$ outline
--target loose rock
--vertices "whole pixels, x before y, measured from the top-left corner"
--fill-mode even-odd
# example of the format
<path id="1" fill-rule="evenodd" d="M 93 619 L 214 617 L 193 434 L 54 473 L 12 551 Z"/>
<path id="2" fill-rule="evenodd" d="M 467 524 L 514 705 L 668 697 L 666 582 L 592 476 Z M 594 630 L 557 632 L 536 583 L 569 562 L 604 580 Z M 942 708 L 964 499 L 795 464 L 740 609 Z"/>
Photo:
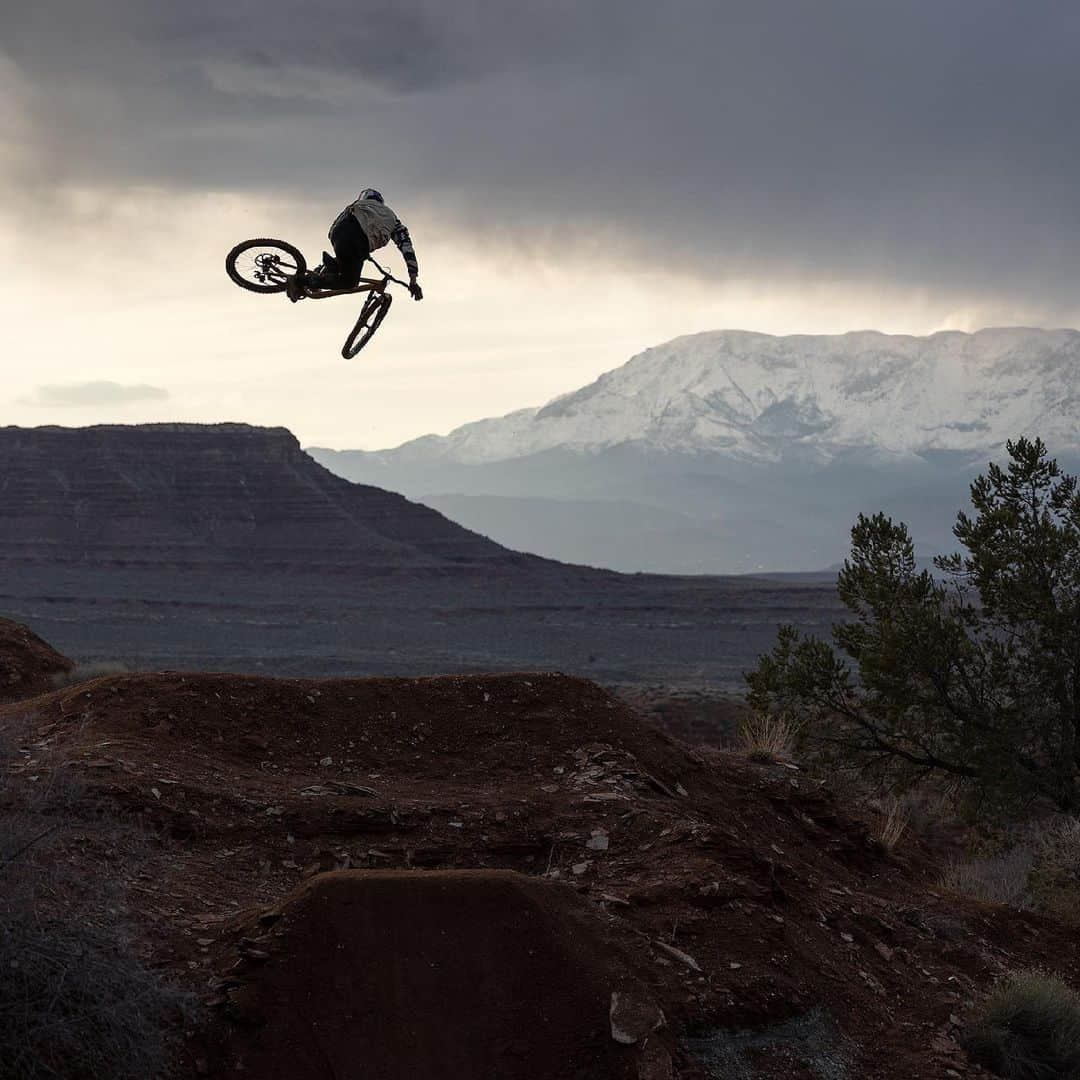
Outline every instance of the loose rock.
<path id="1" fill-rule="evenodd" d="M 617 1042 L 624 1045 L 632 1045 L 642 1040 L 665 1023 L 664 1013 L 655 1004 L 635 995 L 618 991 L 612 991 L 609 1014 L 612 1038 Z"/>

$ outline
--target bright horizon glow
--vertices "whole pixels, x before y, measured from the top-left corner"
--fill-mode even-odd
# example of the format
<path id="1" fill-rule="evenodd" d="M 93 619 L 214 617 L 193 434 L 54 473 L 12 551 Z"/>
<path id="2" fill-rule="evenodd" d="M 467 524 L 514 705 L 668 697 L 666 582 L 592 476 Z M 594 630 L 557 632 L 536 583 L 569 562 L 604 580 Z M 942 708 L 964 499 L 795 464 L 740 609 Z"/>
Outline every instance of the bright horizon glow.
<path id="1" fill-rule="evenodd" d="M 143 187 L 121 192 L 69 192 L 68 219 L 78 222 L 61 235 L 42 224 L 0 215 L 0 258 L 22 270 L 8 279 L 0 301 L 10 359 L 4 422 L 17 425 L 233 421 L 289 427 L 305 446 L 381 450 L 428 433 L 443 434 L 464 423 L 538 405 L 587 383 L 644 349 L 681 335 L 716 329 L 743 329 L 775 334 L 844 332 L 863 329 L 912 334 L 995 325 L 1062 325 L 1045 312 L 989 301 L 856 282 L 735 279 L 706 283 L 683 270 L 675 258 L 636 265 L 615 244 L 592 243 L 574 250 L 547 252 L 519 243 L 477 242 L 449 231 L 421 208 L 395 206 L 414 232 L 426 299 L 415 304 L 399 289 L 389 318 L 367 349 L 351 362 L 339 357 L 340 346 L 360 306 L 355 298 L 300 302 L 245 293 L 226 279 L 222 259 L 231 245 L 250 236 L 272 235 L 293 241 L 314 261 L 325 245 L 326 226 L 339 209 L 233 194 L 182 195 Z M 376 254 L 400 273 L 400 258 L 392 248 Z M 121 389 L 108 393 L 83 385 L 114 382 Z"/>

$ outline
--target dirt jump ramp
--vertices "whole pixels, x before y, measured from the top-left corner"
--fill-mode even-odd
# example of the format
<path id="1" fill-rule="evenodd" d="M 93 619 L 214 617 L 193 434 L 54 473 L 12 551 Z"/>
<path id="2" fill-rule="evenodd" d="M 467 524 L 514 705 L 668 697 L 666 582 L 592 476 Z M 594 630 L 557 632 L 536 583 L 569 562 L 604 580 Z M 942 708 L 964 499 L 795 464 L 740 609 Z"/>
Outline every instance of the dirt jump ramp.
<path id="1" fill-rule="evenodd" d="M 586 1080 L 671 1077 L 670 1058 L 653 1030 L 662 1024 L 662 1015 L 616 956 L 600 942 L 581 902 L 569 888 L 506 871 L 343 871 L 317 875 L 239 933 L 239 958 L 220 1005 L 227 1023 L 216 1068 L 269 1080 L 496 1080 Z M 628 1032 L 615 1030 L 613 1005 L 629 1001 Z"/>

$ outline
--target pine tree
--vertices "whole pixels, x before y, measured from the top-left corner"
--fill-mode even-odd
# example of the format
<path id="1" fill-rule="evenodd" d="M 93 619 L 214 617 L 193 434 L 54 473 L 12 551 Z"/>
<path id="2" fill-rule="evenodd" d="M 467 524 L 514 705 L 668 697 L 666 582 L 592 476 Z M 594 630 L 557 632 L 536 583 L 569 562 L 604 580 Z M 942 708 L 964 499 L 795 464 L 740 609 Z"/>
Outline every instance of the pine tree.
<path id="1" fill-rule="evenodd" d="M 777 644 L 747 676 L 750 704 L 760 711 L 796 710 L 804 720 L 803 734 L 832 762 L 873 769 L 900 787 L 933 773 L 952 779 L 984 813 L 1043 798 L 1069 814 L 1080 810 L 1080 498 L 1075 477 L 1064 475 L 1039 439 L 1009 442 L 1007 469 L 992 464 L 971 486 L 972 514 L 959 513 L 953 532 L 964 551 L 935 560 L 937 573 L 918 569 L 908 528 L 881 514 L 860 517 L 852 530 L 851 554 L 839 574 L 838 591 L 852 618 L 832 628 L 833 645 L 781 626 Z"/>

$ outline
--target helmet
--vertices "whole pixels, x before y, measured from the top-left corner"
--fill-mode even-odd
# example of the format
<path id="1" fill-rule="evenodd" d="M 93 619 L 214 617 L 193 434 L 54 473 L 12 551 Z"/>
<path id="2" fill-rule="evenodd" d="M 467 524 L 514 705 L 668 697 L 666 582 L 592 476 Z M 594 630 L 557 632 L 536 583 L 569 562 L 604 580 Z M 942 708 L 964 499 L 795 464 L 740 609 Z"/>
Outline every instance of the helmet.
<path id="1" fill-rule="evenodd" d="M 384 199 L 381 193 L 377 190 L 373 188 L 367 188 L 362 190 L 359 196 L 360 199 L 373 200 L 384 204 Z"/>

